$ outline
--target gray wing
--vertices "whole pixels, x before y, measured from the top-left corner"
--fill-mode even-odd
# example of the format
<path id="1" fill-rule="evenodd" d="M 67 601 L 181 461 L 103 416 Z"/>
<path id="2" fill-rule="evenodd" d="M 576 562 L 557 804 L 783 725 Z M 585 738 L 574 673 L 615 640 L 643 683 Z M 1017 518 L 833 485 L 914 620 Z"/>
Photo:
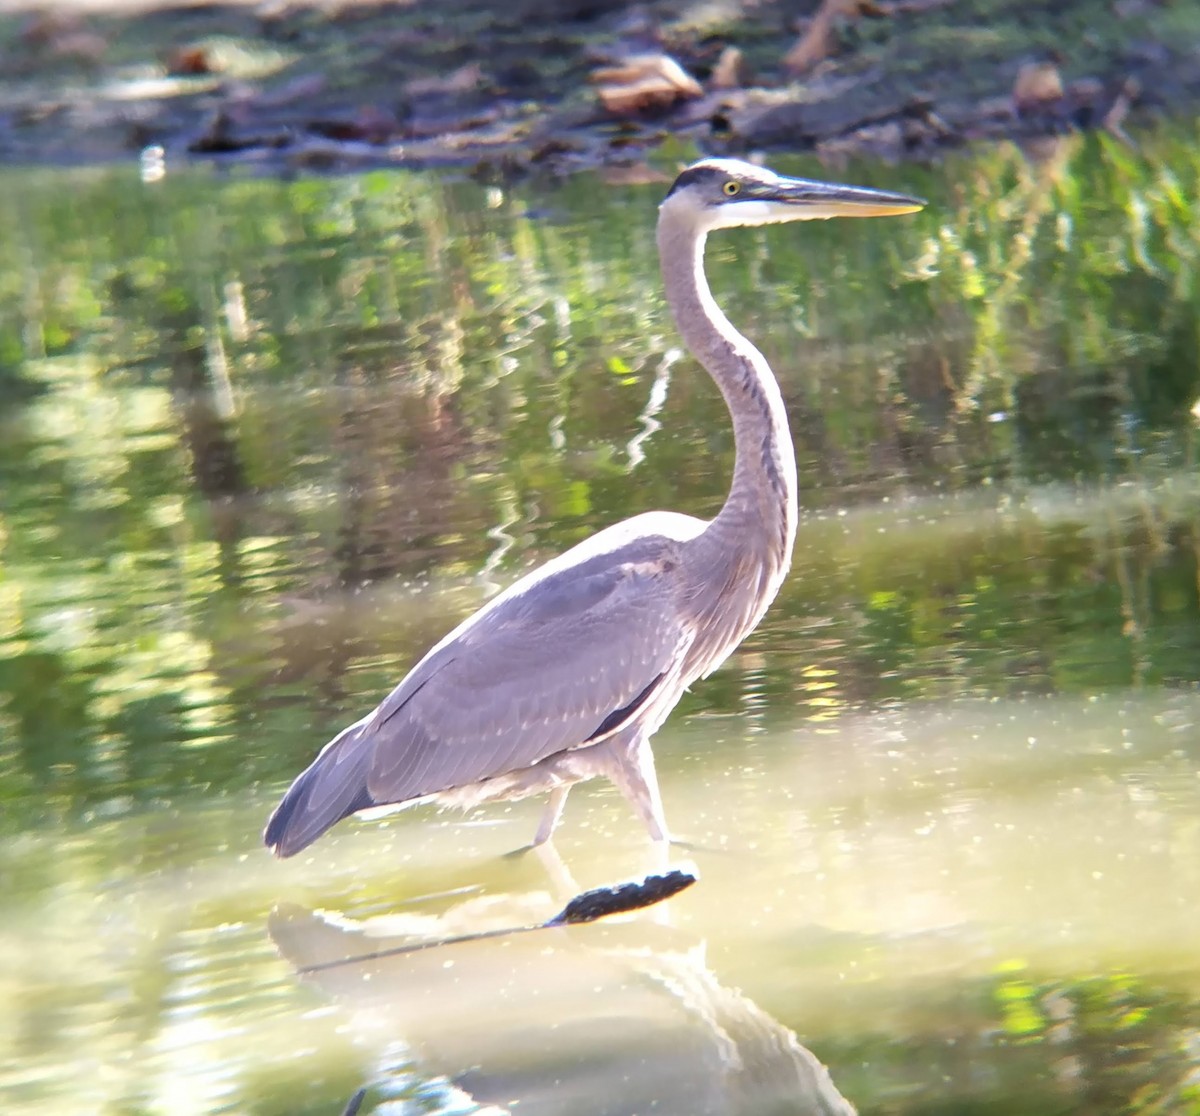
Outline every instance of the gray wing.
<path id="1" fill-rule="evenodd" d="M 675 613 L 670 583 L 675 564 L 659 547 L 639 543 L 540 579 L 481 613 L 428 656 L 378 708 L 363 732 L 375 745 L 367 786 L 376 803 L 397 802 L 524 769 L 553 754 L 600 738 L 630 719 L 678 664 L 691 635 Z"/>
<path id="2" fill-rule="evenodd" d="M 657 537 L 633 540 L 613 550 L 567 564 L 560 561 L 522 581 L 472 617 L 432 650 L 371 715 L 342 732 L 295 782 L 268 823 L 265 841 L 283 856 L 300 850 L 343 816 L 369 806 L 403 802 L 528 767 L 556 753 L 598 740 L 624 725 L 675 675 L 693 634 L 677 611 L 675 585 L 679 549 L 673 540 Z"/>

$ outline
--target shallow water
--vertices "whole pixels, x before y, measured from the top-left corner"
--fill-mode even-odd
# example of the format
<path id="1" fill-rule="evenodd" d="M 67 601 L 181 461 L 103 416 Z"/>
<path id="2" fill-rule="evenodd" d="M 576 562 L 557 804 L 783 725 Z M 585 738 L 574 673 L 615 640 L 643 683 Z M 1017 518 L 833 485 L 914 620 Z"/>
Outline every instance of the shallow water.
<path id="1" fill-rule="evenodd" d="M 1200 602 L 1200 486 L 1195 469 L 1197 148 L 1190 134 L 1145 137 L 1141 156 L 1098 140 L 1067 140 L 1038 160 L 1001 148 L 935 169 L 848 167 L 839 176 L 924 194 L 932 205 L 916 218 L 728 234 L 711 248 L 717 297 L 773 361 L 793 418 L 805 509 L 792 577 L 761 627 L 719 673 L 693 689 L 655 742 L 668 817 L 701 881 L 663 907 L 589 926 L 529 932 L 303 972 L 307 966 L 449 936 L 545 921 L 577 890 L 632 878 L 656 865 L 641 831 L 611 787 L 574 790 L 553 858 L 504 856 L 531 837 L 541 803 L 344 824 L 293 861 L 273 862 L 257 836 L 280 791 L 331 733 L 374 703 L 432 641 L 515 574 L 616 518 L 655 506 L 712 514 L 727 484 L 732 442 L 717 394 L 678 345 L 659 296 L 650 230 L 661 187 L 526 184 L 509 190 L 393 174 L 280 183 L 184 171 L 145 185 L 132 172 L 6 174 L 0 207 L 0 1092 L 4 1112 L 337 1113 L 366 1085 L 365 1111 L 605 1113 L 1200 1113 Z"/>

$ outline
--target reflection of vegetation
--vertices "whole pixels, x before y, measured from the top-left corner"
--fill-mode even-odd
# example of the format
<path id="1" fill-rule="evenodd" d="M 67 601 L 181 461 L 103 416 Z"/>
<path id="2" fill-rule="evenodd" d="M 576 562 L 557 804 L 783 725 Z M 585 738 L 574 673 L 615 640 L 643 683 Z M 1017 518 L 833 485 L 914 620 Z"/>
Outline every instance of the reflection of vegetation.
<path id="1" fill-rule="evenodd" d="M 148 188 L 120 172 L 6 177 L 0 196 L 0 815 L 5 922 L 6 1049 L 49 1075 L 21 1077 L 20 1111 L 45 1110 L 51 1071 L 82 1048 L 108 1066 L 109 1111 L 141 1111 L 157 1086 L 143 1067 L 215 1089 L 174 1112 L 230 1102 L 229 1066 L 237 1065 L 246 1094 L 295 1101 L 295 1052 L 312 1042 L 308 1019 L 276 1035 L 281 987 L 263 980 L 258 909 L 207 858 L 226 839 L 243 849 L 254 827 L 221 793 L 291 774 L 332 725 L 380 694 L 410 659 L 480 599 L 465 583 L 497 562 L 509 571 L 622 515 L 654 505 L 712 512 L 725 490 L 731 443 L 719 399 L 686 360 L 672 368 L 669 396 L 631 474 L 629 442 L 675 339 L 659 297 L 650 227 L 657 192 L 602 190 L 590 179 L 510 196 L 399 175 L 284 183 L 185 175 Z M 807 509 L 794 579 L 745 654 L 691 697 L 692 708 L 771 710 L 829 720 L 854 703 L 1193 683 L 1200 675 L 1200 514 L 1190 409 L 1199 394 L 1197 152 L 1184 141 L 1151 140 L 1145 159 L 1094 137 L 1064 142 L 1042 163 L 1003 149 L 951 167 L 952 188 L 909 167 L 887 177 L 936 201 L 917 221 L 764 233 L 751 250 L 713 244 L 721 297 L 779 367 L 795 421 Z M 954 1041 L 882 1034 L 834 1061 L 838 1085 L 866 1111 L 930 1114 L 930 1066 L 946 1070 L 946 1111 L 1197 1113 L 1194 1000 L 1111 974 L 1065 981 L 1015 968 L 969 984 Z M 326 1092 L 314 1091 L 310 1111 L 336 1111 L 358 1072 L 330 1026 Z M 242 1032 L 206 1030 L 221 996 L 270 1021 L 250 1052 Z M 689 760 L 722 771 L 730 753 L 716 747 Z M 192 865 L 186 899 L 175 895 L 179 864 Z M 925 1099 L 913 1101 L 912 1068 L 920 1065 Z"/>
<path id="2" fill-rule="evenodd" d="M 1200 1015 L 1195 1002 L 1127 974 L 1109 973 L 1073 979 L 1037 979 L 1019 963 L 1003 966 L 993 980 L 955 989 L 953 1003 L 914 1002 L 910 1039 L 884 1047 L 858 1041 L 835 1055 L 825 1050 L 833 1075 L 848 1095 L 872 1095 L 880 1099 L 860 1110 L 908 1116 L 1020 1113 L 1024 1116 L 1196 1116 L 1200 1111 L 1200 1059 L 1196 1046 Z M 941 1087 L 910 1100 L 911 1091 L 935 1076 Z M 929 1018 L 940 1021 L 921 1037 Z M 947 1032 L 945 1021 L 953 1020 L 953 1034 Z"/>
<path id="3" fill-rule="evenodd" d="M 1087 977 L 1071 982 L 1055 980 L 1033 983 L 1026 974 L 1016 970 L 1005 973 L 994 989 L 995 1003 L 1001 1015 L 1001 1043 L 1038 1046 L 1044 1058 L 1046 1083 L 1071 1099 L 1071 1111 L 1105 1114 L 1172 1114 L 1178 1116 L 1200 1113 L 1200 1058 L 1194 1046 L 1200 1015 L 1194 1003 L 1123 973 Z"/>
<path id="4" fill-rule="evenodd" d="M 1197 395 L 1197 341 L 1194 328 L 1198 239 L 1189 190 L 1197 167 L 1168 158 L 1153 162 L 1136 158 L 1114 140 L 1074 136 L 1042 147 L 1029 162 L 1015 150 L 1000 150 L 976 163 L 972 190 L 963 193 L 957 221 L 943 225 L 928 242 L 916 272 L 975 311 L 975 331 L 956 397 L 959 408 L 1018 406 L 1016 431 L 1029 445 L 1029 462 L 1036 470 L 1113 470 L 1112 458 L 1147 448 L 1137 436 L 1148 426 L 1163 434 L 1176 427 Z M 1124 436 L 1104 438 L 1124 421 Z"/>
<path id="5" fill-rule="evenodd" d="M 646 505 L 713 511 L 725 487 L 731 440 L 715 392 L 682 365 L 632 486 L 625 449 L 656 372 L 676 342 L 657 293 L 649 195 L 633 196 L 578 178 L 526 210 L 526 198 L 390 174 L 286 184 L 186 176 L 145 188 L 120 172 L 80 176 L 68 190 L 46 175 L 9 176 L 0 213 L 0 390 L 4 395 L 0 691 L 11 778 L 70 810 L 117 796 L 174 793 L 193 779 L 189 747 L 208 743 L 205 778 L 227 783 L 290 769 L 312 746 L 301 689 L 342 703 L 346 688 L 376 695 L 449 618 L 436 614 L 388 639 L 383 657 L 364 646 L 365 634 L 331 631 L 304 601 L 396 577 L 456 583 L 505 556 L 519 564 Z M 718 287 L 782 372 L 796 422 L 808 506 L 890 502 L 805 526 L 796 577 L 758 645 L 774 653 L 752 686 L 807 701 L 818 717 L 862 698 L 1106 686 L 1197 677 L 1196 491 L 1177 477 L 1192 464 L 1190 406 L 1200 392 L 1196 345 L 1197 161 L 1189 147 L 1163 139 L 1150 159 L 1093 137 L 1065 140 L 1033 161 L 1003 148 L 956 167 L 955 195 L 910 168 L 893 177 L 936 198 L 922 223 L 807 229 L 741 254 L 714 244 Z M 896 504 L 906 492 L 974 489 L 982 479 L 1008 494 L 949 506 Z M 290 750 L 269 761 L 230 745 L 234 726 L 251 719 Z M 715 678 L 698 699 L 720 709 L 741 702 L 737 671 Z M 1073 486 L 1026 497 L 1023 485 L 1053 479 Z M 792 645 L 797 619 L 820 634 Z M 1100 484 L 1081 506 L 1073 485 Z"/>

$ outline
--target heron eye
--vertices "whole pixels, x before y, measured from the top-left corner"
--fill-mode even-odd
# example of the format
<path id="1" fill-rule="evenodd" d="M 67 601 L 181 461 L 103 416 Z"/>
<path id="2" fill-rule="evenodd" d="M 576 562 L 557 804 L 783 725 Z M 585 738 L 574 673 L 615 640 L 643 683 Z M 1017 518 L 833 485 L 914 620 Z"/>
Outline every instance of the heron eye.
<path id="1" fill-rule="evenodd" d="M 740 184 L 736 181 L 730 180 L 725 183 L 723 187 L 723 191 L 726 196 L 732 197 L 738 194 L 741 188 Z"/>

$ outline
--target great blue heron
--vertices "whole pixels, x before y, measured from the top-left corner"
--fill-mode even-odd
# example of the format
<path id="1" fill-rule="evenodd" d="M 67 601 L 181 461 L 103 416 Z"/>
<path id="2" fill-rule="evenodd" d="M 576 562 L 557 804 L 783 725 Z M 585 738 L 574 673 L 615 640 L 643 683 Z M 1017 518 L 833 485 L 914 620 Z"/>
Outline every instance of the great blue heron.
<path id="1" fill-rule="evenodd" d="M 657 240 L 666 295 L 682 338 L 719 386 L 733 420 L 736 459 L 729 496 L 711 522 L 673 512 L 649 512 L 613 525 L 518 580 L 434 646 L 375 710 L 341 732 L 295 780 L 265 826 L 264 842 L 282 857 L 295 855 L 343 817 L 372 807 L 425 801 L 464 806 L 551 792 L 533 844 L 550 839 L 573 783 L 602 774 L 615 782 L 657 842 L 669 839 L 649 741 L 692 682 L 712 672 L 757 624 L 781 585 L 790 562 L 797 520 L 797 477 L 792 441 L 779 387 L 763 355 L 731 325 L 713 299 L 702 267 L 706 235 L 715 229 L 840 216 L 879 216 L 916 212 L 924 203 L 901 194 L 785 177 L 742 161 L 706 158 L 681 172 L 658 211 Z"/>

